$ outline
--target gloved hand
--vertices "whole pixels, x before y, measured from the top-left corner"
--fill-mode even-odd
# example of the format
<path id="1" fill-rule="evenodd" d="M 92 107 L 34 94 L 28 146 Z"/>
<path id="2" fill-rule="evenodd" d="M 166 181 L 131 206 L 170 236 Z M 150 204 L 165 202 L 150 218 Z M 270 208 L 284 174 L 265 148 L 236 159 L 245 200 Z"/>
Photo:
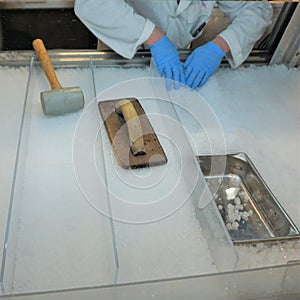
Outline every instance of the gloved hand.
<path id="1" fill-rule="evenodd" d="M 170 90 L 171 84 L 170 80 L 175 80 L 174 86 L 176 90 L 179 86 L 179 82 L 185 84 L 185 77 L 182 65 L 181 64 L 176 47 L 172 43 L 166 36 L 165 36 L 150 47 L 151 54 L 159 71 L 161 76 L 165 75 L 165 77 L 167 80 L 166 85 L 167 83 L 167 89 Z"/>
<path id="2" fill-rule="evenodd" d="M 206 44 L 195 49 L 187 59 L 183 66 L 185 70 L 186 84 L 193 89 L 200 87 L 205 84 L 211 75 L 216 71 L 220 64 L 225 54 L 215 43 L 211 42 Z"/>

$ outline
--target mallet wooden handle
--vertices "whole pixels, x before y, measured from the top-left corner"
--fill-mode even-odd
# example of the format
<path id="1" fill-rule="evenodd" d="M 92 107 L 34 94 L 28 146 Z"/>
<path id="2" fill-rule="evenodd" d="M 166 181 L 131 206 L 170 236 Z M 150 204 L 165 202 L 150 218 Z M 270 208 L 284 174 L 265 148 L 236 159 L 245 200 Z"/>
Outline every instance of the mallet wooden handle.
<path id="1" fill-rule="evenodd" d="M 141 155 L 146 154 L 141 123 L 136 111 L 131 101 L 130 101 L 126 99 L 119 101 L 116 106 L 116 112 L 124 117 L 125 121 L 127 125 L 130 142 L 130 147 L 133 154 L 134 155 Z"/>
<path id="2" fill-rule="evenodd" d="M 62 88 L 62 87 L 58 80 L 54 69 L 46 49 L 44 44 L 42 40 L 40 39 L 35 39 L 32 44 L 34 49 L 35 50 L 42 68 L 43 69 L 52 89 L 58 89 Z"/>

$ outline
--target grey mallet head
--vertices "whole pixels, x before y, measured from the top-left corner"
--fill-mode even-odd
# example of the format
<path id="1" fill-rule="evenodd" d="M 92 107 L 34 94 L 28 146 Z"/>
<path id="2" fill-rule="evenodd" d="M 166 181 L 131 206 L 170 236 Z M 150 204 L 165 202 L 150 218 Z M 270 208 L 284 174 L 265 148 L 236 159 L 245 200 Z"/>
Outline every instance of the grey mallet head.
<path id="1" fill-rule="evenodd" d="M 41 102 L 43 111 L 45 115 L 61 115 L 69 113 L 78 111 L 84 107 L 84 96 L 82 90 L 78 87 L 72 87 L 68 88 L 53 89 L 48 91 L 41 92 Z"/>

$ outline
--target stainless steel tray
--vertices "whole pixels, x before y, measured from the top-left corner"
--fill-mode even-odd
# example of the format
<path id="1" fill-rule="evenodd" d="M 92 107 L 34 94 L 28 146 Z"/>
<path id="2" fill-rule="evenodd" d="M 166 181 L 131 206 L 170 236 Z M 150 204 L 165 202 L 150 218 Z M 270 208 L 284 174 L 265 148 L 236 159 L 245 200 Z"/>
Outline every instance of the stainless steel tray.
<path id="1" fill-rule="evenodd" d="M 235 154 L 210 156 L 198 156 L 197 158 L 203 173 L 214 195 L 214 199 L 219 209 L 220 213 L 234 244 L 253 243 L 273 241 L 281 241 L 300 238 L 298 229 L 270 190 L 258 172 L 249 158 L 244 152 Z M 225 167 L 224 172 L 214 171 L 212 167 L 212 159 L 214 159 L 214 164 L 223 163 Z"/>

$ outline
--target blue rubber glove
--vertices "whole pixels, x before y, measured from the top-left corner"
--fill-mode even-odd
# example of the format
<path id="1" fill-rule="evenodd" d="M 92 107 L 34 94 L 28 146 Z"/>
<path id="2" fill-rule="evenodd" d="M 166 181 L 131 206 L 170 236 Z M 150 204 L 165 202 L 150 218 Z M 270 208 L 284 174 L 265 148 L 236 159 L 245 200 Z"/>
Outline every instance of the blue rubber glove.
<path id="1" fill-rule="evenodd" d="M 150 47 L 151 54 L 159 71 L 161 76 L 164 75 L 167 80 L 166 83 L 168 91 L 171 87 L 171 81 L 169 80 L 174 80 L 174 86 L 177 90 L 179 86 L 179 82 L 185 84 L 185 77 L 182 65 L 181 64 L 176 47 L 172 43 L 166 36 L 165 36 Z"/>
<path id="2" fill-rule="evenodd" d="M 184 64 L 185 73 L 186 79 L 186 84 L 193 89 L 200 87 L 205 84 L 211 75 L 216 71 L 220 64 L 225 54 L 214 42 L 210 42 L 206 44 L 195 49 L 187 59 Z"/>

